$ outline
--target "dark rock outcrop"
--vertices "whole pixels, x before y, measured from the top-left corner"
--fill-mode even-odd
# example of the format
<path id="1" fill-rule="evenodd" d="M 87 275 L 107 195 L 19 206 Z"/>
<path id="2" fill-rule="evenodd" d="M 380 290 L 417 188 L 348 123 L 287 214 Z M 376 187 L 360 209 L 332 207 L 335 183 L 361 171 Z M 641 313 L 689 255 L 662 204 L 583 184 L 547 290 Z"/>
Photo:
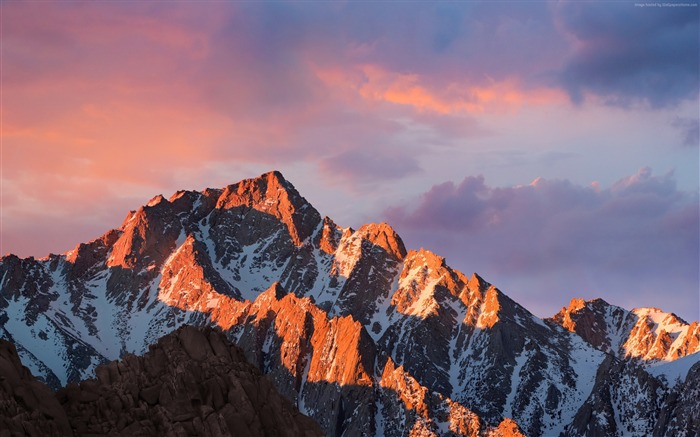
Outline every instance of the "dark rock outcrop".
<path id="1" fill-rule="evenodd" d="M 71 435 L 71 429 L 67 415 L 55 397 L 53 392 L 44 384 L 34 378 L 26 367 L 22 365 L 14 345 L 4 340 L 0 340 L 0 437 L 11 436 Z"/>
<path id="2" fill-rule="evenodd" d="M 0 340 L 0 436 L 30 435 L 81 436 L 89 435 L 142 436 L 295 436 L 314 437 L 323 435 L 317 423 L 302 414 L 286 399 L 279 394 L 270 380 L 246 360 L 242 351 L 231 344 L 219 330 L 186 326 L 162 338 L 142 357 L 131 355 L 97 368 L 97 378 L 70 385 L 54 394 L 47 386 L 35 380 L 29 371 L 22 366 L 13 345 Z"/>

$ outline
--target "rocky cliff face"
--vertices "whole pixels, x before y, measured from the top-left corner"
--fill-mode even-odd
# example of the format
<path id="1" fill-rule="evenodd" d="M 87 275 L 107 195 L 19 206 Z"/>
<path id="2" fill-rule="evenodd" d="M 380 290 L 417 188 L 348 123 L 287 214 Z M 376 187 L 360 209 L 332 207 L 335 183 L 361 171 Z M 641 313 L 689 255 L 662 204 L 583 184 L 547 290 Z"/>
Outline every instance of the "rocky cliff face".
<path id="1" fill-rule="evenodd" d="M 644 370 L 634 361 L 625 361 L 609 356 L 598 370 L 595 384 L 589 397 L 579 411 L 571 424 L 565 429 L 564 436 L 592 436 L 607 435 L 624 436 L 628 435 L 669 436 L 697 436 L 700 431 L 700 407 L 697 396 L 700 392 L 700 382 L 697 377 L 700 373 L 700 364 L 697 360 L 687 373 L 685 380 L 670 387 Z"/>
<path id="2" fill-rule="evenodd" d="M 653 430 L 653 435 L 657 436 L 670 435 L 671 431 L 675 435 L 686 437 L 697 436 L 700 431 L 700 405 L 698 401 L 700 398 L 700 365 L 696 364 L 689 369 L 685 381 L 679 383 L 666 393 L 663 404 L 664 408 L 659 411 L 658 419 Z"/>
<path id="3" fill-rule="evenodd" d="M 318 421 L 327 435 L 403 435 L 404 428 L 416 435 L 439 435 L 510 432 L 516 424 L 526 435 L 554 435 L 580 428 L 587 411 L 622 411 L 629 406 L 622 400 L 599 405 L 591 399 L 610 377 L 621 378 L 619 386 L 649 377 L 657 391 L 638 390 L 640 414 L 655 417 L 637 436 L 659 425 L 675 431 L 676 423 L 656 413 L 673 410 L 666 395 L 677 387 L 662 373 L 651 373 L 647 365 L 681 358 L 697 361 L 697 323 L 689 325 L 650 309 L 631 312 L 599 302 L 575 301 L 552 319 L 543 322 L 477 274 L 467 276 L 451 268 L 443 258 L 426 250 L 410 251 L 388 224 L 368 224 L 357 230 L 340 227 L 320 214 L 276 171 L 220 189 L 177 192 L 168 199 L 158 196 L 127 217 L 120 228 L 64 254 L 38 260 L 6 256 L 0 263 L 0 336 L 16 343 L 23 363 L 55 387 L 91 377 L 98 365 L 128 354 L 142 354 L 162 336 L 183 325 L 216 326 L 241 347 L 248 359 L 269 376 L 283 395 L 303 412 Z M 626 429 L 624 419 L 611 415 L 617 429 Z M 611 353 L 623 364 L 608 363 Z"/>

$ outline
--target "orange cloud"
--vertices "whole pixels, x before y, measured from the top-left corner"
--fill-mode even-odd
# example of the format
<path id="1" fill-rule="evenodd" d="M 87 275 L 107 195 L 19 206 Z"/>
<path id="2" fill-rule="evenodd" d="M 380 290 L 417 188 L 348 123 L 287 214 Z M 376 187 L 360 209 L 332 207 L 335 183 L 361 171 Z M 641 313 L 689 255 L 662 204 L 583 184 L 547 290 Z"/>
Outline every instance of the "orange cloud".
<path id="1" fill-rule="evenodd" d="M 526 106 L 554 105 L 567 103 L 567 95 L 560 90 L 547 88 L 526 89 L 521 86 L 518 80 L 513 78 L 500 81 L 492 81 L 485 85 L 462 82 L 454 82 L 443 85 L 431 83 L 424 78 L 416 74 L 392 72 L 376 65 L 364 65 L 348 71 L 340 68 L 316 68 L 315 71 L 318 78 L 331 88 L 349 90 L 366 101 L 384 102 L 411 107 L 419 111 L 425 111 L 443 114 L 474 113 L 504 113 L 517 111 Z"/>

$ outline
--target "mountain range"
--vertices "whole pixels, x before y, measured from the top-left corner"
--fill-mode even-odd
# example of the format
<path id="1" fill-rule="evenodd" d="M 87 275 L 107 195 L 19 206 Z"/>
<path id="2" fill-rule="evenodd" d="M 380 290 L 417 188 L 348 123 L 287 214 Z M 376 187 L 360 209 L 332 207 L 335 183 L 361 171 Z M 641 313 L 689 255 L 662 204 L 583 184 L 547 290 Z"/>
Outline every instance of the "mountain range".
<path id="1" fill-rule="evenodd" d="M 0 261 L 0 337 L 12 343 L 21 362 L 50 388 L 80 387 L 120 359 L 147 354 L 151 347 L 182 326 L 214 327 L 269 379 L 284 399 L 319 425 L 323 434 L 332 436 L 513 435 L 544 436 L 693 436 L 700 435 L 700 326 L 654 308 L 623 309 L 600 300 L 575 299 L 552 318 L 540 319 L 474 272 L 470 277 L 450 267 L 444 258 L 427 250 L 409 250 L 389 224 L 368 224 L 357 229 L 343 228 L 321 214 L 277 171 L 218 189 L 177 192 L 167 199 L 160 195 L 127 216 L 121 226 L 66 253 L 39 259 L 5 255 Z"/>

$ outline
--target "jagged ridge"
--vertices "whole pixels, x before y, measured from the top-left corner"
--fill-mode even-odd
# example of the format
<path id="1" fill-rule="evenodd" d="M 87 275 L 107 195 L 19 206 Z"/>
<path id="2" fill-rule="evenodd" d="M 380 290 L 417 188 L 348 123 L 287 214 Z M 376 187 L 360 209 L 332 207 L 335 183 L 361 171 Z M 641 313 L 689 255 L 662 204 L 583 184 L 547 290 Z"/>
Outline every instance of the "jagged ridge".
<path id="1" fill-rule="evenodd" d="M 2 336 L 22 345 L 22 357 L 34 372 L 60 384 L 90 376 L 96 365 L 128 353 L 141 353 L 159 337 L 184 324 L 219 326 L 244 349 L 251 360 L 273 378 L 281 393 L 315 418 L 329 435 L 379 434 L 400 435 L 383 412 L 387 404 L 378 394 L 388 362 L 440 399 L 448 399 L 479 416 L 482 434 L 508 417 L 516 420 L 528 435 L 553 435 L 568 429 L 588 402 L 608 351 L 590 337 L 570 332 L 553 321 L 543 322 L 476 274 L 469 278 L 448 266 L 443 258 L 424 250 L 407 252 L 399 236 L 386 224 L 368 224 L 357 230 L 340 228 L 328 218 L 323 218 L 279 173 L 273 172 L 218 190 L 177 192 L 167 200 L 160 195 L 127 217 L 121 227 L 68 253 L 41 260 L 4 257 L 0 266 Z M 454 432 L 434 419 L 424 431 L 442 435 Z M 645 413 L 657 422 L 665 406 L 658 404 Z M 672 390 L 662 380 L 660 390 Z"/>
<path id="2" fill-rule="evenodd" d="M 638 308 L 631 311 L 609 304 L 602 299 L 595 299 L 587 302 L 581 299 L 573 298 L 570 304 L 550 319 L 571 332 L 575 332 L 595 347 L 618 357 L 640 359 L 642 364 L 664 361 L 672 361 L 700 351 L 700 326 L 697 321 L 689 324 L 674 314 L 664 312 L 657 308 Z"/>

